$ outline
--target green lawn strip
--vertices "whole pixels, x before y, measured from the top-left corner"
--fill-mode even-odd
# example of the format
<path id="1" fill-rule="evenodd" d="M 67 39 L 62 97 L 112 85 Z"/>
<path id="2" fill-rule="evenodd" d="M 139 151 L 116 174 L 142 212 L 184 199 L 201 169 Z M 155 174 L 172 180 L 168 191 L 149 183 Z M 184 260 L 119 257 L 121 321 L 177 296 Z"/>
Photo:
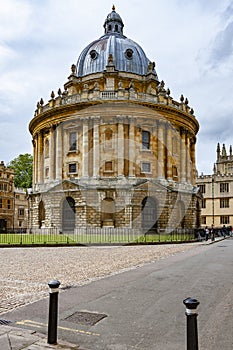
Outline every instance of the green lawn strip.
<path id="1" fill-rule="evenodd" d="M 111 233 L 112 234 L 84 234 L 80 235 L 72 234 L 14 234 L 9 233 L 7 234 L 0 234 L 0 245 L 35 245 L 42 244 L 40 245 L 53 244 L 110 244 L 145 243 L 154 243 L 159 242 L 163 243 L 170 242 L 177 242 L 194 240 L 194 235 L 174 234 L 154 234 L 142 235 L 140 236 L 131 234 L 127 235 Z"/>

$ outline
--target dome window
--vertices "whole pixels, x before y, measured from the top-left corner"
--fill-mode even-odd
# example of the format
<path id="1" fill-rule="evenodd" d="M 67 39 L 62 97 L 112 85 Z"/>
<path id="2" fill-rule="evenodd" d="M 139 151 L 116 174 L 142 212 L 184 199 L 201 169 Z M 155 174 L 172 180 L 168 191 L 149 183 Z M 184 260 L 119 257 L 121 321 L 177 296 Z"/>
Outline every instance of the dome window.
<path id="1" fill-rule="evenodd" d="M 97 59 L 98 55 L 98 54 L 95 50 L 91 50 L 90 52 L 90 56 L 92 60 L 93 60 Z"/>
<path id="2" fill-rule="evenodd" d="M 125 51 L 125 55 L 128 60 L 129 58 L 129 60 L 133 58 L 133 50 L 132 49 L 128 49 Z"/>

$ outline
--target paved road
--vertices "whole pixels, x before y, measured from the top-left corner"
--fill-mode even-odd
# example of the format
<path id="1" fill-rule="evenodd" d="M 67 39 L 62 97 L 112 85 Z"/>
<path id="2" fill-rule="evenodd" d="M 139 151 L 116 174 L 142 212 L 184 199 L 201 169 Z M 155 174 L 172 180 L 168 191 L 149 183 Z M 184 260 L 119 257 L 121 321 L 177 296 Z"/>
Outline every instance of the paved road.
<path id="1" fill-rule="evenodd" d="M 186 350 L 186 319 L 183 299 L 190 296 L 197 298 L 200 302 L 198 321 L 199 337 L 199 350 L 233 350 L 233 342 L 233 238 L 210 245 L 202 245 L 189 251 L 119 274 L 99 280 L 83 286 L 69 289 L 59 294 L 59 324 L 58 337 L 72 343 L 79 344 L 81 349 L 96 350 Z M 43 332 L 47 331 L 45 324 L 47 322 L 48 300 L 46 299 L 0 316 L 2 318 L 14 321 L 17 326 L 33 329 Z M 103 314 L 107 316 L 94 325 L 81 325 L 77 319 L 77 315 L 79 311 L 91 313 Z M 95 315 L 91 315 L 93 320 Z"/>

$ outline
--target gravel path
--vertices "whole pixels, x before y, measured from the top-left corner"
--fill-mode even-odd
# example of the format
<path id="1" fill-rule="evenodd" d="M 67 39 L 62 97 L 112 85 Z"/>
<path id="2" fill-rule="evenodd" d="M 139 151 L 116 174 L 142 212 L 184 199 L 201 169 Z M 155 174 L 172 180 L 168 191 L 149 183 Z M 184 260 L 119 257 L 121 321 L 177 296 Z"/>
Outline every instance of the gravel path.
<path id="1" fill-rule="evenodd" d="M 1 261 L 0 274 L 0 313 L 5 312 L 17 307 L 37 300 L 47 296 L 49 292 L 48 283 L 53 278 L 58 279 L 61 283 L 61 288 L 65 288 L 90 282 L 92 280 L 116 273 L 148 263 L 165 257 L 169 255 L 180 253 L 199 246 L 196 242 L 192 244 L 138 246 L 80 247 L 60 247 L 53 248 L 49 247 L 35 248 L 0 248 Z"/>

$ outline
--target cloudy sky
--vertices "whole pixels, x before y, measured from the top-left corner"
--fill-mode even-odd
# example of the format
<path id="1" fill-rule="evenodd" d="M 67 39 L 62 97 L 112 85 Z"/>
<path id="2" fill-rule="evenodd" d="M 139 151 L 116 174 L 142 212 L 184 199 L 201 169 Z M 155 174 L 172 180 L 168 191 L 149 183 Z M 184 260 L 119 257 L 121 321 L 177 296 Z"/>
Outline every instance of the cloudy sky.
<path id="1" fill-rule="evenodd" d="M 118 0 L 114 1 L 104 0 L 99 1 L 93 0 L 0 0 L 0 159 L 7 163 L 22 153 L 31 153 L 31 137 L 28 131 L 28 124 L 41 97 L 47 102 L 53 89 L 55 92 L 66 82 L 70 72 L 70 65 L 76 62 L 83 48 L 90 42 L 103 35 L 103 23 L 113 4 L 125 23 L 124 34 L 142 46 L 148 58 L 156 63 L 156 69 L 160 80 L 164 80 L 174 99 L 179 100 L 181 94 L 188 98 L 190 106 L 193 108 L 200 125 L 197 141 L 197 168 L 199 173 L 211 174 L 216 157 L 216 145 L 225 143 L 228 151 L 233 139 L 233 6 L 232 0 L 155 0 Z"/>

